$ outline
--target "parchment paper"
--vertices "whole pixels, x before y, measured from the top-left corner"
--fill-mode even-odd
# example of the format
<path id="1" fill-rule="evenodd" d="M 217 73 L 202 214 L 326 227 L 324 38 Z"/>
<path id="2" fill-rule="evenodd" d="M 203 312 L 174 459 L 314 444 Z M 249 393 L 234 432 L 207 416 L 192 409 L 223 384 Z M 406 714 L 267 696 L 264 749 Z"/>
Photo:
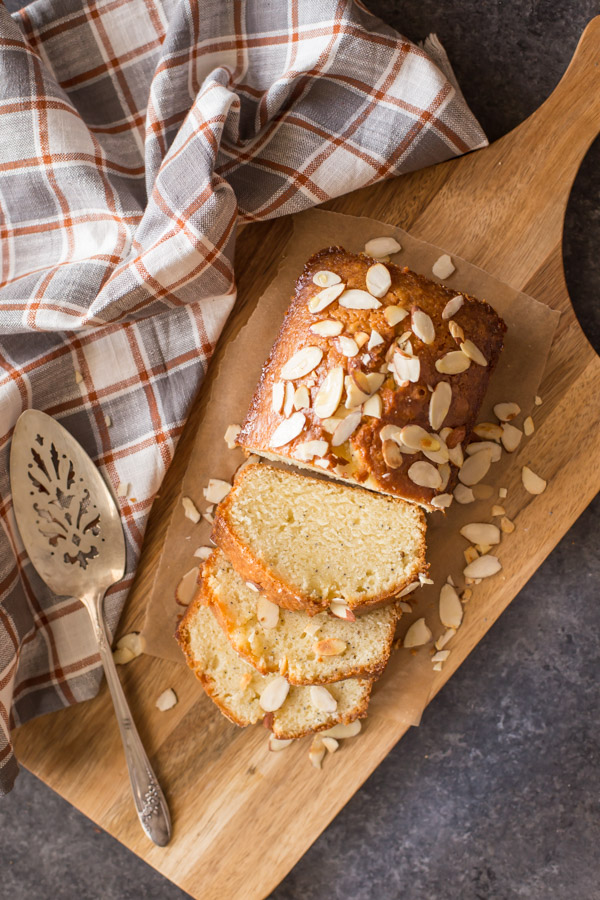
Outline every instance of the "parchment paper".
<path id="1" fill-rule="evenodd" d="M 432 265 L 445 250 L 417 239 L 401 229 L 367 218 L 359 218 L 311 209 L 294 217 L 293 233 L 285 249 L 282 264 L 246 324 L 227 347 L 218 369 L 209 373 L 208 397 L 195 441 L 194 451 L 182 482 L 182 496 L 190 496 L 200 511 L 208 508 L 202 492 L 210 477 L 230 480 L 245 456 L 240 449 L 229 451 L 222 437 L 228 425 L 242 422 L 261 371 L 293 293 L 295 281 L 310 255 L 331 245 L 341 245 L 348 251 L 359 252 L 371 237 L 394 235 L 403 249 L 391 259 L 431 278 Z M 504 350 L 489 387 L 478 421 L 496 421 L 491 408 L 500 401 L 516 401 L 523 412 L 513 423 L 519 426 L 532 409 L 560 313 L 503 283 L 468 262 L 453 255 L 456 270 L 444 283 L 489 302 L 504 319 L 508 327 Z M 428 515 L 428 557 L 434 582 L 411 595 L 415 612 L 402 618 L 398 633 L 403 634 L 411 621 L 424 615 L 435 638 L 445 631 L 437 616 L 438 591 L 451 573 L 459 589 L 463 586 L 464 551 L 469 544 L 457 533 L 465 522 L 489 521 L 492 503 L 506 504 L 498 499 L 497 488 L 510 482 L 511 454 L 503 453 L 501 462 L 493 464 L 484 482 L 494 486 L 494 497 L 462 506 L 454 502 L 445 516 L 438 512 Z M 173 636 L 182 610 L 173 597 L 182 574 L 201 562 L 192 555 L 197 547 L 209 543 L 210 525 L 205 521 L 193 526 L 179 503 L 170 522 L 147 611 L 143 633 L 148 654 L 185 663 Z M 416 652 L 403 650 L 394 653 L 386 671 L 374 687 L 371 709 L 379 714 L 416 726 L 432 692 L 434 678 L 429 647 Z M 461 629 L 447 648 L 455 647 L 461 638 Z M 477 586 L 470 604 L 477 604 Z M 467 603 L 464 622 L 470 616 Z"/>

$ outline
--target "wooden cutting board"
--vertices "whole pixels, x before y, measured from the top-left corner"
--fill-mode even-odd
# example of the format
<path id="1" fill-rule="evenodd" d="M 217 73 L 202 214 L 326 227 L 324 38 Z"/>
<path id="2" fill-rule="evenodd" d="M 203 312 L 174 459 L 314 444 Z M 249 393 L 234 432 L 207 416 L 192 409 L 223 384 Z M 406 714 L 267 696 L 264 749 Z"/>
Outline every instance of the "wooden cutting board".
<path id="1" fill-rule="evenodd" d="M 14 743 L 21 763 L 177 885 L 202 900 L 263 898 L 274 888 L 406 731 L 379 703 L 361 737 L 329 760 L 323 773 L 307 765 L 305 744 L 275 755 L 265 752 L 265 731 L 260 728 L 237 730 L 215 711 L 183 666 L 143 656 L 120 672 L 142 738 L 170 802 L 174 823 L 173 841 L 165 850 L 151 845 L 141 831 L 131 802 L 124 760 L 106 686 L 95 700 L 35 721 L 19 729 Z M 536 432 L 527 444 L 529 458 L 540 460 L 549 483 L 546 492 L 535 499 L 521 492 L 519 510 L 510 509 L 518 528 L 504 566 L 505 580 L 481 584 L 460 638 L 434 688 L 439 690 L 541 563 L 600 488 L 600 468 L 597 449 L 600 437 L 600 362 L 577 324 L 564 281 L 561 244 L 564 212 L 574 177 L 581 161 L 600 128 L 600 16 L 587 27 L 569 69 L 550 98 L 523 124 L 487 149 L 462 158 L 359 191 L 328 204 L 329 209 L 391 222 L 476 264 L 511 285 L 562 312 L 541 388 L 544 404 L 536 411 Z M 188 423 L 151 518 L 138 576 L 122 619 L 120 633 L 141 627 L 148 591 L 202 408 L 202 394 Z M 240 325 L 274 273 L 291 225 L 287 219 L 246 227 L 239 236 L 236 263 L 240 300 L 217 353 Z M 153 706 L 158 692 L 171 684 L 180 700 L 170 713 L 158 715 Z"/>

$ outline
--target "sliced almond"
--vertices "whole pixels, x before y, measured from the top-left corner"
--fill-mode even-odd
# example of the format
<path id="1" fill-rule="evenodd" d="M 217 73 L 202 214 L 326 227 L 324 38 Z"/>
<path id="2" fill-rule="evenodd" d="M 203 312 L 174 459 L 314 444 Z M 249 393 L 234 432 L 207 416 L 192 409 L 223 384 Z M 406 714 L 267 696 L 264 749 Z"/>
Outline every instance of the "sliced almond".
<path id="1" fill-rule="evenodd" d="M 498 462 L 501 458 L 501 448 L 499 444 L 493 441 L 483 440 L 468 445 L 465 451 L 469 457 L 474 454 L 485 450 L 491 453 L 491 462 Z"/>
<path id="2" fill-rule="evenodd" d="M 479 555 L 486 555 L 491 550 L 493 545 L 487 544 L 475 543 L 475 547 Z"/>
<path id="3" fill-rule="evenodd" d="M 117 642 L 116 646 L 117 650 L 124 650 L 131 654 L 131 659 L 136 658 L 143 653 L 145 644 L 142 635 L 138 632 L 132 632 L 122 636 Z"/>
<path id="4" fill-rule="evenodd" d="M 337 366 L 332 368 L 322 382 L 314 402 L 313 409 L 318 418 L 325 419 L 333 415 L 340 403 L 343 391 L 344 381 L 344 371 L 342 366 Z"/>
<path id="5" fill-rule="evenodd" d="M 500 521 L 500 528 L 503 533 L 510 534 L 514 532 L 515 528 L 515 524 L 507 517 L 503 516 Z"/>
<path id="6" fill-rule="evenodd" d="M 438 431 L 442 426 L 450 407 L 452 400 L 452 389 L 450 383 L 441 380 L 436 386 L 430 398 L 429 409 L 429 421 L 430 425 L 434 431 Z"/>
<path id="7" fill-rule="evenodd" d="M 491 514 L 492 518 L 504 516 L 506 511 L 504 507 L 499 505 L 495 505 L 492 507 Z"/>
<path id="8" fill-rule="evenodd" d="M 398 594 L 398 599 L 408 595 L 412 593 L 421 586 L 420 580 L 409 584 Z"/>
<path id="9" fill-rule="evenodd" d="M 501 486 L 498 490 L 498 495 L 500 499 L 505 499 L 507 496 L 508 492 L 507 488 Z"/>
<path id="10" fill-rule="evenodd" d="M 341 353 L 346 357 L 351 358 L 358 355 L 359 347 L 354 339 L 343 335 L 338 338 L 338 346 Z"/>
<path id="11" fill-rule="evenodd" d="M 286 419 L 293 413 L 295 390 L 294 385 L 289 381 L 285 383 L 285 395 L 283 407 L 283 414 Z"/>
<path id="12" fill-rule="evenodd" d="M 174 707 L 177 703 L 178 699 L 173 689 L 169 688 L 162 692 L 157 699 L 155 705 L 158 710 L 162 711 L 166 711 Z"/>
<path id="13" fill-rule="evenodd" d="M 499 420 L 503 422 L 508 422 L 518 416 L 521 410 L 517 403 L 511 402 L 502 402 L 504 403 L 499 403 L 494 406 L 494 413 Z"/>
<path id="14" fill-rule="evenodd" d="M 310 698 L 313 705 L 319 710 L 327 713 L 334 712 L 337 708 L 337 702 L 336 700 L 327 688 L 319 685 L 313 685 L 310 689 Z"/>
<path id="15" fill-rule="evenodd" d="M 377 418 L 381 418 L 382 412 L 382 400 L 380 395 L 376 393 L 371 396 L 363 405 L 363 414 Z"/>
<path id="16" fill-rule="evenodd" d="M 435 366 L 437 371 L 443 374 L 459 374 L 468 369 L 470 365 L 470 358 L 464 354 L 461 350 L 449 352 L 435 362 Z"/>
<path id="17" fill-rule="evenodd" d="M 464 462 L 464 455 L 462 445 L 459 443 L 452 447 L 448 447 L 448 455 L 450 462 L 454 464 L 458 469 L 462 466 Z"/>
<path id="18" fill-rule="evenodd" d="M 436 671 L 442 671 L 442 663 L 440 662 L 438 662 L 433 664 L 433 670 Z"/>
<path id="19" fill-rule="evenodd" d="M 487 473 L 491 464 L 491 453 L 485 450 L 468 457 L 465 461 L 458 474 L 459 480 L 465 485 L 472 486 L 478 483 Z"/>
<path id="20" fill-rule="evenodd" d="M 411 315 L 411 325 L 414 335 L 425 344 L 432 344 L 435 339 L 435 329 L 432 321 L 429 315 L 420 309 L 414 309 Z"/>
<path id="21" fill-rule="evenodd" d="M 410 449 L 417 451 L 421 450 L 424 442 L 426 442 L 433 437 L 430 433 L 420 426 L 416 425 L 408 425 L 401 429 L 400 436 L 400 442 Z"/>
<path id="22" fill-rule="evenodd" d="M 369 336 L 366 332 L 360 331 L 354 334 L 354 338 L 356 342 L 358 347 L 361 348 L 369 341 Z"/>
<path id="23" fill-rule="evenodd" d="M 479 348 L 470 340 L 465 340 L 460 346 L 461 351 L 477 364 L 483 367 L 487 366 L 488 363 L 485 357 Z"/>
<path id="24" fill-rule="evenodd" d="M 318 656 L 335 656 L 342 655 L 347 648 L 347 643 L 339 638 L 327 638 L 316 642 L 313 649 Z"/>
<path id="25" fill-rule="evenodd" d="M 474 547 L 469 547 L 463 553 L 465 560 L 467 564 L 471 563 L 479 557 L 479 553 L 477 551 Z"/>
<path id="26" fill-rule="evenodd" d="M 536 395 L 534 399 L 534 402 L 536 406 L 538 406 L 542 405 L 542 399 L 540 396 Z"/>
<path id="27" fill-rule="evenodd" d="M 251 581 L 246 581 L 245 583 L 247 588 L 253 592 L 260 592 L 260 586 L 255 583 Z"/>
<path id="28" fill-rule="evenodd" d="M 463 504 L 467 504 L 473 502 L 475 499 L 472 489 L 463 484 L 457 484 L 453 492 L 454 496 L 458 503 Z"/>
<path id="29" fill-rule="evenodd" d="M 199 570 L 198 565 L 189 570 L 180 580 L 177 586 L 175 594 L 177 602 L 181 605 L 186 606 L 190 603 L 196 593 Z"/>
<path id="30" fill-rule="evenodd" d="M 525 466 L 522 469 L 522 483 L 528 493 L 535 495 L 541 494 L 546 488 L 547 482 L 535 473 L 528 467 Z"/>
<path id="31" fill-rule="evenodd" d="M 339 743 L 336 739 L 330 736 L 321 736 L 322 742 L 328 753 L 332 753 L 336 751 L 339 747 Z"/>
<path id="32" fill-rule="evenodd" d="M 232 487 L 230 483 L 220 479 L 214 479 L 210 478 L 207 487 L 203 489 L 203 494 L 207 502 L 213 504 L 218 504 L 228 495 Z"/>
<path id="33" fill-rule="evenodd" d="M 453 495 L 448 493 L 444 493 L 436 496 L 431 499 L 431 505 L 437 508 L 448 508 L 451 504 L 453 500 Z"/>
<path id="34" fill-rule="evenodd" d="M 412 608 L 411 604 L 405 601 L 399 601 L 398 604 L 399 609 L 403 612 L 412 613 Z"/>
<path id="35" fill-rule="evenodd" d="M 184 511 L 185 517 L 191 520 L 195 524 L 199 522 L 201 518 L 201 514 L 190 497 L 184 496 L 181 501 Z"/>
<path id="36" fill-rule="evenodd" d="M 361 420 L 361 410 L 351 412 L 347 417 L 341 420 L 333 433 L 331 442 L 334 447 L 341 445 L 347 441 L 358 427 Z"/>
<path id="37" fill-rule="evenodd" d="M 293 403 L 293 407 L 298 410 L 310 408 L 310 395 L 306 386 L 302 385 L 295 390 Z"/>
<path id="38" fill-rule="evenodd" d="M 408 310 L 398 306 L 388 306 L 384 311 L 384 316 L 391 327 L 393 327 L 406 318 L 409 314 Z"/>
<path id="39" fill-rule="evenodd" d="M 456 633 L 456 629 L 452 628 L 448 628 L 435 642 L 435 647 L 438 651 L 442 650 L 445 645 L 454 637 Z"/>
<path id="40" fill-rule="evenodd" d="M 394 377 L 400 387 L 406 382 L 416 383 L 420 375 L 420 361 L 418 357 L 415 357 L 400 350 L 396 350 L 393 355 L 391 364 Z"/>
<path id="41" fill-rule="evenodd" d="M 484 423 L 478 423 L 473 429 L 473 433 L 485 440 L 500 441 L 502 434 L 502 426 L 492 423 L 482 422 Z"/>
<path id="42" fill-rule="evenodd" d="M 286 679 L 280 675 L 276 675 L 265 687 L 259 697 L 259 706 L 266 712 L 273 712 L 281 708 L 287 697 L 290 686 Z"/>
<path id="43" fill-rule="evenodd" d="M 345 739 L 357 736 L 360 732 L 362 727 L 360 720 L 356 719 L 354 722 L 347 724 L 340 723 L 320 733 L 324 737 L 328 736 L 337 739 Z"/>
<path id="44" fill-rule="evenodd" d="M 444 463 L 438 466 L 438 470 L 440 474 L 442 481 L 441 485 L 440 490 L 445 491 L 446 488 L 450 479 L 451 471 L 450 467 L 448 463 Z"/>
<path id="45" fill-rule="evenodd" d="M 451 319 L 464 303 L 464 297 L 459 294 L 449 300 L 446 304 L 442 313 L 442 318 L 446 320 Z"/>
<path id="46" fill-rule="evenodd" d="M 238 435 L 241 430 L 241 426 L 234 424 L 230 424 L 227 428 L 224 435 L 224 439 L 229 449 L 236 449 L 236 440 Z"/>
<path id="47" fill-rule="evenodd" d="M 276 738 L 273 734 L 270 734 L 268 741 L 268 747 L 269 751 L 276 752 L 280 751 L 291 745 L 293 743 L 293 739 L 280 739 Z"/>
<path id="48" fill-rule="evenodd" d="M 257 601 L 256 614 L 258 621 L 263 628 L 268 629 L 273 629 L 278 625 L 279 619 L 279 606 L 267 599 L 264 595 L 260 595 Z"/>
<path id="49" fill-rule="evenodd" d="M 305 426 L 306 422 L 306 416 L 301 412 L 295 412 L 289 418 L 285 419 L 281 423 L 275 430 L 270 440 L 270 447 L 277 448 L 286 445 L 297 437 L 301 433 Z"/>
<path id="50" fill-rule="evenodd" d="M 448 658 L 450 654 L 451 650 L 443 650 L 435 653 L 432 658 L 432 663 L 441 663 L 445 662 Z"/>
<path id="51" fill-rule="evenodd" d="M 135 654 L 130 650 L 126 648 L 116 648 L 112 653 L 113 660 L 116 665 L 126 665 L 135 658 Z"/>
<path id="52" fill-rule="evenodd" d="M 404 637 L 403 646 L 407 649 L 424 645 L 430 641 L 432 637 L 432 633 L 426 623 L 424 618 L 419 618 L 410 625 Z"/>
<path id="53" fill-rule="evenodd" d="M 313 275 L 313 283 L 323 288 L 329 287 L 340 283 L 341 280 L 340 276 L 333 272 L 328 270 L 320 270 Z"/>
<path id="54" fill-rule="evenodd" d="M 395 442 L 391 440 L 383 441 L 382 448 L 382 453 L 384 461 L 387 467 L 393 469 L 401 467 L 403 463 L 403 457 L 399 447 Z"/>
<path id="55" fill-rule="evenodd" d="M 393 238 L 388 236 L 370 239 L 365 245 L 365 253 L 373 258 L 377 259 L 397 253 L 401 250 L 401 245 Z"/>
<path id="56" fill-rule="evenodd" d="M 320 347 L 308 345 L 302 348 L 293 355 L 283 366 L 280 373 L 280 377 L 285 380 L 295 380 L 308 374 L 318 366 L 323 357 L 323 351 Z"/>
<path id="57" fill-rule="evenodd" d="M 353 622 L 356 621 L 356 617 L 348 605 L 343 599 L 339 598 L 340 599 L 335 599 L 330 602 L 329 611 L 338 618 Z"/>
<path id="58" fill-rule="evenodd" d="M 512 452 L 517 449 L 522 439 L 523 433 L 520 429 L 508 423 L 505 423 L 502 428 L 502 434 L 501 441 L 504 448 L 507 452 Z"/>
<path id="59" fill-rule="evenodd" d="M 374 309 L 381 307 L 381 302 L 366 291 L 358 289 L 348 289 L 339 297 L 339 305 L 348 309 L 357 309 L 361 310 Z"/>
<path id="60" fill-rule="evenodd" d="M 531 436 L 534 432 L 535 428 L 533 420 L 531 416 L 528 416 L 523 423 L 523 431 L 526 437 Z"/>
<path id="61" fill-rule="evenodd" d="M 368 340 L 367 349 L 370 350 L 384 343 L 384 339 L 376 330 L 372 330 Z"/>
<path id="62" fill-rule="evenodd" d="M 391 276 L 386 266 L 381 263 L 377 263 L 369 267 L 366 274 L 366 286 L 370 294 L 377 298 L 383 298 L 387 293 L 391 285 Z"/>
<path id="63" fill-rule="evenodd" d="M 345 289 L 345 284 L 340 283 L 327 287 L 315 295 L 309 300 L 308 305 L 310 312 L 315 313 L 321 312 L 337 299 L 341 295 Z"/>
<path id="64" fill-rule="evenodd" d="M 502 570 L 502 566 L 500 560 L 493 556 L 489 555 L 485 555 L 479 557 L 468 564 L 463 571 L 464 576 L 476 579 L 489 577 Z"/>
<path id="65" fill-rule="evenodd" d="M 361 390 L 356 383 L 355 379 L 347 375 L 344 380 L 346 394 L 345 407 L 348 409 L 353 410 L 362 405 L 369 398 L 369 393 Z M 360 373 L 364 376 L 364 373 Z"/>
<path id="66" fill-rule="evenodd" d="M 300 443 L 294 449 L 293 454 L 294 458 L 303 461 L 307 461 L 311 460 L 315 457 L 323 457 L 327 452 L 329 448 L 328 442 L 324 440 L 316 439 Z"/>
<path id="67" fill-rule="evenodd" d="M 309 759 L 312 766 L 318 769 L 321 769 L 323 759 L 327 751 L 322 739 L 319 734 L 313 738 L 309 752 Z"/>
<path id="68" fill-rule="evenodd" d="M 453 320 L 449 320 L 448 327 L 451 335 L 454 339 L 459 345 L 463 343 L 465 339 L 464 330 Z"/>
<path id="69" fill-rule="evenodd" d="M 432 274 L 437 278 L 444 279 L 449 277 L 455 271 L 455 267 L 450 256 L 446 254 L 442 254 L 436 261 L 432 267 Z"/>
<path id="70" fill-rule="evenodd" d="M 194 552 L 194 557 L 198 558 L 204 561 L 209 558 L 215 548 L 208 546 L 199 546 Z"/>
<path id="71" fill-rule="evenodd" d="M 466 589 L 465 589 L 461 595 L 461 601 L 463 604 L 469 601 L 472 597 L 473 593 L 472 589 L 468 588 Z"/>
<path id="72" fill-rule="evenodd" d="M 331 319 L 323 319 L 310 326 L 310 331 L 315 334 L 326 337 L 331 337 L 339 335 L 343 329 L 343 324 L 339 321 Z"/>
<path id="73" fill-rule="evenodd" d="M 382 442 L 389 440 L 394 440 L 399 446 L 404 447 L 403 441 L 401 436 L 402 434 L 402 429 L 400 426 L 389 423 L 380 429 L 379 436 Z M 407 452 L 408 448 L 406 448 Z"/>
<path id="74" fill-rule="evenodd" d="M 442 487 L 442 478 L 439 472 L 435 466 L 428 462 L 423 461 L 419 461 L 412 464 L 408 470 L 408 476 L 413 483 L 419 486 L 430 488 L 438 490 Z"/>
<path id="75" fill-rule="evenodd" d="M 458 629 L 460 625 L 463 617 L 463 608 L 458 595 L 454 587 L 446 582 L 441 588 L 439 600 L 439 616 L 442 623 L 446 628 Z"/>
<path id="76" fill-rule="evenodd" d="M 499 543 L 501 538 L 499 528 L 493 524 L 483 523 L 470 523 L 460 528 L 460 534 L 467 539 L 470 543 L 477 544 L 484 544 L 489 546 L 494 545 Z"/>

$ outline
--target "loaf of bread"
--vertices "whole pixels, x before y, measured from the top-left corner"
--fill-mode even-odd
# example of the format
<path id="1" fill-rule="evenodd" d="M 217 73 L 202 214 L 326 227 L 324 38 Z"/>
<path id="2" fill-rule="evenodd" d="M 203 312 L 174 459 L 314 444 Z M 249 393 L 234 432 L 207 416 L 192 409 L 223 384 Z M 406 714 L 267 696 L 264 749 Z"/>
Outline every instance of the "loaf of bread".
<path id="1" fill-rule="evenodd" d="M 327 613 L 311 618 L 302 612 L 283 609 L 272 603 L 249 582 L 244 581 L 221 551 L 217 548 L 203 565 L 200 594 L 200 602 L 210 606 L 231 645 L 246 661 L 263 674 L 280 673 L 292 684 L 325 684 L 353 677 L 377 677 L 382 673 L 390 654 L 396 623 L 400 614 L 394 603 L 356 617 L 356 621 L 348 621 Z"/>
<path id="2" fill-rule="evenodd" d="M 501 352 L 506 324 L 487 303 L 432 281 L 405 268 L 332 247 L 310 258 L 297 282 L 292 302 L 262 374 L 237 442 L 248 452 L 298 465 L 433 508 L 449 505 L 451 489 L 490 377 Z"/>
<path id="3" fill-rule="evenodd" d="M 280 675 L 262 675 L 254 669 L 233 650 L 210 609 L 197 597 L 189 607 L 178 629 L 177 638 L 189 665 L 207 693 L 227 718 L 241 727 L 264 721 L 278 739 L 298 738 L 308 733 L 321 731 L 339 723 L 347 724 L 366 715 L 372 683 L 370 679 L 352 678 L 326 686 L 292 686 Z"/>
<path id="4" fill-rule="evenodd" d="M 253 582 L 274 602 L 283 607 L 305 611 L 313 615 L 334 606 L 355 610 L 365 610 L 389 600 L 426 573 L 425 544 L 426 525 L 423 511 L 417 506 L 398 499 L 263 464 L 247 464 L 236 476 L 231 490 L 216 509 L 212 537 L 244 580 Z"/>

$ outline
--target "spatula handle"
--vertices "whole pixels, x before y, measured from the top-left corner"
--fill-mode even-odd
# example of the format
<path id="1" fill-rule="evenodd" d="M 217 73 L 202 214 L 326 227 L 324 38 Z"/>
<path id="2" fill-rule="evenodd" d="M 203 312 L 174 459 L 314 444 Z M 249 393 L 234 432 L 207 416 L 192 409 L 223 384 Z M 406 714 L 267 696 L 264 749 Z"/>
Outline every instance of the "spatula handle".
<path id="1" fill-rule="evenodd" d="M 116 670 L 106 629 L 103 612 L 103 593 L 93 598 L 85 598 L 84 603 L 90 615 L 98 647 L 112 699 L 122 739 L 135 804 L 142 827 L 149 838 L 159 846 L 167 846 L 171 835 L 171 823 L 169 811 L 165 798 L 148 759 L 135 725 Z"/>

